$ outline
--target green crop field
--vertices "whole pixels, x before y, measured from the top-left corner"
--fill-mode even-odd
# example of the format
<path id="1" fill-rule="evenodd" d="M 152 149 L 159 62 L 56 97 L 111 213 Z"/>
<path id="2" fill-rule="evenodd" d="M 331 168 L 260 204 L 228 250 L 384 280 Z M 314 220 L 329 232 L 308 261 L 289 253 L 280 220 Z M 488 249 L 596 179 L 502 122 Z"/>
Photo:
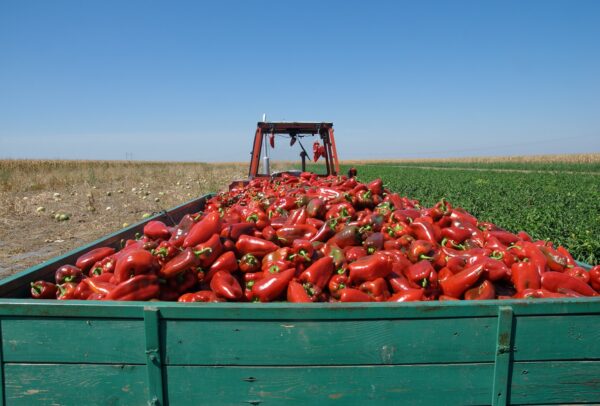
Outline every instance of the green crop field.
<path id="1" fill-rule="evenodd" d="M 547 239 L 568 248 L 579 261 L 595 264 L 600 263 L 600 173 L 597 163 L 533 162 L 503 163 L 449 162 L 407 162 L 354 165 L 358 170 L 359 179 L 367 181 L 380 176 L 389 188 L 399 193 L 419 200 L 426 205 L 432 205 L 442 198 L 447 198 L 454 206 L 461 206 L 484 221 L 490 221 L 510 231 L 524 230 L 537 239 Z M 444 169 L 432 169 L 437 165 Z M 344 165 L 345 172 L 350 165 Z"/>

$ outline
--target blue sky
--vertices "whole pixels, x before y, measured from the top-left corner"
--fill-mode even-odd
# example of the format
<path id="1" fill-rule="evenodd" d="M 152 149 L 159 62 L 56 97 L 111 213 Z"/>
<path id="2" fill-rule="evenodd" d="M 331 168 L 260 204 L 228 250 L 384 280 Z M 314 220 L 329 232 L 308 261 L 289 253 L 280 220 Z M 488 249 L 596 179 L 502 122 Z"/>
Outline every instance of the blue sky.
<path id="1" fill-rule="evenodd" d="M 424 1 L 420 2 L 294 1 L 61 1 L 1 0 L 0 5 L 0 158 L 124 159 L 131 152 L 134 159 L 202 161 L 247 161 L 255 125 L 264 112 L 270 120 L 334 121 L 341 158 L 402 158 L 600 152 L 600 1 Z"/>

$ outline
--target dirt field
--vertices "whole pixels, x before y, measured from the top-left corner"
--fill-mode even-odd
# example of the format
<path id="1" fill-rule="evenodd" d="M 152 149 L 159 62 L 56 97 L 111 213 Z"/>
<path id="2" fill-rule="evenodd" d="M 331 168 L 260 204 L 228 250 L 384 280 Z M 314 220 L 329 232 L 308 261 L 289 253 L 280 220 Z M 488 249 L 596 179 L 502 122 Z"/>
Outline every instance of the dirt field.
<path id="1" fill-rule="evenodd" d="M 71 161 L 0 161 L 0 279 L 75 248 L 134 222 L 140 221 L 145 213 L 157 212 L 174 206 L 206 193 L 220 190 L 226 187 L 232 179 L 244 177 L 248 164 L 229 164 L 145 163 Z M 59 220 L 54 217 L 63 213 L 68 216 L 68 220 Z"/>

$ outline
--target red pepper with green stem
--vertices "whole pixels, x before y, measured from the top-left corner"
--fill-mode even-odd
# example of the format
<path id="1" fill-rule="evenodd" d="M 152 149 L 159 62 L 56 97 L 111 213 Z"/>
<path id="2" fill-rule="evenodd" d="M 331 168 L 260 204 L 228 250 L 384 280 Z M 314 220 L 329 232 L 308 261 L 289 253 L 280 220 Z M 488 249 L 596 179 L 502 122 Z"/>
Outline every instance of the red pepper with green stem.
<path id="1" fill-rule="evenodd" d="M 180 252 L 177 256 L 176 256 L 164 265 L 159 271 L 159 276 L 166 278 L 170 278 L 186 270 L 198 267 L 200 264 L 200 259 L 196 256 L 194 252 L 190 247 Z"/>
<path id="2" fill-rule="evenodd" d="M 316 295 L 312 292 L 310 287 L 307 288 L 302 284 L 294 280 L 289 282 L 287 290 L 287 301 L 294 303 L 307 303 L 316 301 Z"/>
<path id="3" fill-rule="evenodd" d="M 425 259 L 425 260 L 429 260 L 434 261 L 437 256 L 439 251 L 434 244 L 428 241 L 422 240 L 415 240 L 411 242 L 409 247 L 407 251 L 407 258 L 413 263 L 415 263 Z"/>
<path id="4" fill-rule="evenodd" d="M 56 284 L 42 280 L 30 283 L 31 288 L 30 290 L 32 298 L 37 299 L 54 299 L 57 297 L 58 287 Z"/>
<path id="5" fill-rule="evenodd" d="M 72 282 L 67 282 L 57 286 L 58 289 L 56 293 L 56 299 L 60 300 L 64 300 L 79 299 L 75 295 L 76 290 L 78 285 Z"/>
<path id="6" fill-rule="evenodd" d="M 203 243 L 197 245 L 193 247 L 194 253 L 199 259 L 199 266 L 206 268 L 210 267 L 215 261 L 222 253 L 224 248 L 219 235 L 214 233 L 208 240 Z"/>
<path id="7" fill-rule="evenodd" d="M 311 242 L 307 240 L 298 239 L 293 241 L 291 253 L 292 251 L 293 263 L 308 263 L 312 262 L 315 250 Z"/>
<path id="8" fill-rule="evenodd" d="M 157 248 L 150 252 L 157 258 L 159 264 L 162 266 L 176 256 L 180 252 L 177 246 L 176 246 L 170 241 L 162 241 Z"/>
<path id="9" fill-rule="evenodd" d="M 437 273 L 429 261 L 423 260 L 413 264 L 412 264 L 406 269 L 405 274 L 406 278 L 410 281 L 419 286 L 423 288 L 430 287 L 436 288 L 438 283 L 437 277 Z"/>
<path id="10" fill-rule="evenodd" d="M 55 280 L 56 284 L 62 284 L 67 282 L 71 282 L 78 283 L 83 279 L 83 274 L 81 270 L 75 266 L 67 264 L 59 267 L 55 273 Z"/>
<path id="11" fill-rule="evenodd" d="M 301 282 L 310 284 L 312 287 L 317 288 L 319 294 L 324 289 L 332 275 L 334 270 L 334 262 L 332 258 L 326 255 L 325 257 L 321 258 L 316 261 L 300 274 L 299 279 Z"/>
<path id="12" fill-rule="evenodd" d="M 241 272 L 245 273 L 249 273 L 258 272 L 261 268 L 261 264 L 259 260 L 255 256 L 251 254 L 244 254 L 239 261 L 239 268 Z"/>

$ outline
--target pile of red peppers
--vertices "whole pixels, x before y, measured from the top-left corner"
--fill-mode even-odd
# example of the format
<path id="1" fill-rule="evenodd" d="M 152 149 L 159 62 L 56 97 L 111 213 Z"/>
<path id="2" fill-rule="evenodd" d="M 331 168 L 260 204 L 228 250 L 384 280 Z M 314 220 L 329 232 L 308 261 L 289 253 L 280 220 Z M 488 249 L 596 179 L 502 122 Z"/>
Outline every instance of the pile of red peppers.
<path id="1" fill-rule="evenodd" d="M 421 207 L 418 201 L 402 197 L 386 189 L 380 178 L 366 184 L 345 176 L 319 177 L 308 172 L 298 177 L 285 174 L 275 179 L 259 178 L 242 187 L 218 194 L 208 201 L 203 212 L 187 214 L 173 227 L 156 220 L 148 222 L 139 238 L 127 241 L 119 252 L 110 247 L 96 248 L 79 257 L 75 264 L 62 266 L 56 270 L 54 282 L 38 281 L 31 284 L 31 297 L 43 299 L 114 300 L 201 302 L 243 301 L 248 302 L 286 301 L 291 302 L 394 302 L 439 300 L 532 299 L 598 296 L 600 289 L 600 265 L 588 271 L 579 267 L 567 250 L 548 241 L 534 241 L 526 232 L 510 233 L 491 223 L 482 221 L 444 200 L 429 208 Z"/>

